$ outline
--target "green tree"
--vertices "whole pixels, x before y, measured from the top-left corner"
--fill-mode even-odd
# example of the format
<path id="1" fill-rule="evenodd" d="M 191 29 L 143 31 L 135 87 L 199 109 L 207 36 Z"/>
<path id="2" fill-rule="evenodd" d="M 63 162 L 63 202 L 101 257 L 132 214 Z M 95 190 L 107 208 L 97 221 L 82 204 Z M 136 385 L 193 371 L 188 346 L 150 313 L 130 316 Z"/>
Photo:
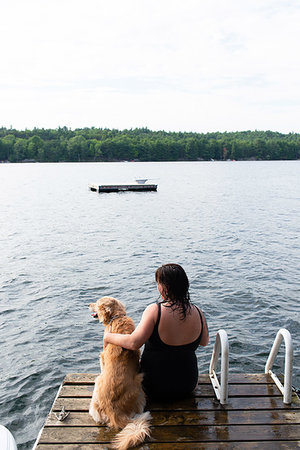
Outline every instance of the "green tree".
<path id="1" fill-rule="evenodd" d="M 185 154 L 186 152 L 186 158 L 190 160 L 196 160 L 198 157 L 198 143 L 196 139 L 194 138 L 189 138 L 186 143 Z"/>
<path id="2" fill-rule="evenodd" d="M 18 162 L 23 160 L 27 158 L 27 149 L 28 143 L 27 139 L 21 138 L 17 138 L 14 144 L 14 151 L 15 161 Z"/>
<path id="3" fill-rule="evenodd" d="M 29 139 L 28 144 L 28 158 L 31 159 L 42 161 L 43 159 L 43 154 L 44 142 L 42 138 L 36 135 L 34 135 Z"/>
<path id="4" fill-rule="evenodd" d="M 101 146 L 101 142 L 98 140 L 94 138 L 88 141 L 88 155 L 89 159 L 91 159 L 95 161 L 98 160 L 100 160 L 102 155 Z"/>
<path id="5" fill-rule="evenodd" d="M 72 161 L 79 161 L 83 160 L 86 155 L 88 149 L 88 145 L 86 140 L 84 136 L 80 135 L 78 135 L 73 137 L 68 141 L 67 148 L 69 155 L 69 160 Z"/>
<path id="6" fill-rule="evenodd" d="M 1 140 L 1 155 L 0 159 L 3 160 L 9 160 L 13 161 L 14 159 L 14 150 L 15 136 L 12 134 L 6 134 Z"/>

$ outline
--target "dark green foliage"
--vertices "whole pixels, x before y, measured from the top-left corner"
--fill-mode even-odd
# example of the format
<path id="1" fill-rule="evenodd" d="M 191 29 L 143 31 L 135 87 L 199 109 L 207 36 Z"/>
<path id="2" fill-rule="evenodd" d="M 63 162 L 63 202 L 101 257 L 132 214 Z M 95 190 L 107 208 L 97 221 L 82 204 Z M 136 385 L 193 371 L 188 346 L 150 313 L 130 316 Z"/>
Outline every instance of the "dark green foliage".
<path id="1" fill-rule="evenodd" d="M 72 130 L 66 127 L 56 129 L 46 129 L 20 130 L 0 128 L 0 161 L 19 162 L 29 160 L 44 162 L 71 161 L 111 161 L 134 160 L 144 161 L 217 160 L 231 159 L 242 160 L 263 160 L 300 159 L 300 134 L 293 133 L 285 134 L 269 131 L 218 132 L 210 133 L 152 131 L 146 128 L 125 130 L 94 128 L 85 128 Z"/>

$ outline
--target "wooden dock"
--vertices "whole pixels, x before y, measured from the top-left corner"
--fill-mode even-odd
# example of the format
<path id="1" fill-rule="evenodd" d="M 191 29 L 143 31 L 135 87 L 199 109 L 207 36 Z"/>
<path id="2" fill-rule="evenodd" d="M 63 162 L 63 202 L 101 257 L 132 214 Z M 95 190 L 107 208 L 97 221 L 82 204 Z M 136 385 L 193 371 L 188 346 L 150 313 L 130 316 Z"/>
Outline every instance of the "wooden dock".
<path id="1" fill-rule="evenodd" d="M 199 382 L 194 394 L 190 399 L 167 403 L 148 402 L 147 409 L 151 411 L 152 421 L 151 438 L 147 439 L 143 444 L 135 448 L 154 450 L 215 449 L 293 449 L 300 448 L 300 401 L 295 393 L 289 406 L 282 403 L 282 395 L 269 375 L 261 374 L 229 374 L 229 396 L 228 403 L 222 406 L 216 399 L 208 374 L 199 376 Z M 36 450 L 96 450 L 109 448 L 109 443 L 116 433 L 105 426 L 97 426 L 88 413 L 96 374 L 68 374 L 62 384 L 37 443 Z M 63 407 L 70 413 L 64 421 L 58 421 L 54 413 L 58 414 Z"/>
<path id="2" fill-rule="evenodd" d="M 118 185 L 116 184 L 112 185 L 108 185 L 88 184 L 89 190 L 100 193 L 120 192 L 129 191 L 138 192 L 142 192 L 157 191 L 157 185 L 155 184 L 126 184 Z"/>

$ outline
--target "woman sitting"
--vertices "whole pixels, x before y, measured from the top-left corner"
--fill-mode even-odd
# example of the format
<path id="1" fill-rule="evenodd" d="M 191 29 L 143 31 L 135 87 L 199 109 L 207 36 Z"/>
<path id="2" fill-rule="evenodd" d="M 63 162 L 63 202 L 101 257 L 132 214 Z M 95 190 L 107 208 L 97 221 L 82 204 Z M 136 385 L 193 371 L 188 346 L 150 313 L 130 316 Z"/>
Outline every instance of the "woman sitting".
<path id="1" fill-rule="evenodd" d="M 156 270 L 155 277 L 162 301 L 158 303 L 151 304 L 145 309 L 138 327 L 129 335 L 118 334 L 109 332 L 104 333 L 104 347 L 109 343 L 121 346 L 127 349 L 136 350 L 145 344 L 141 359 L 141 370 L 144 374 L 143 387 L 146 394 L 151 398 L 180 398 L 188 395 L 196 388 L 198 377 L 197 359 L 195 352 L 199 345 L 206 346 L 209 340 L 207 324 L 203 312 L 196 306 L 190 303 L 189 288 L 189 281 L 183 268 L 177 264 L 165 264 Z"/>

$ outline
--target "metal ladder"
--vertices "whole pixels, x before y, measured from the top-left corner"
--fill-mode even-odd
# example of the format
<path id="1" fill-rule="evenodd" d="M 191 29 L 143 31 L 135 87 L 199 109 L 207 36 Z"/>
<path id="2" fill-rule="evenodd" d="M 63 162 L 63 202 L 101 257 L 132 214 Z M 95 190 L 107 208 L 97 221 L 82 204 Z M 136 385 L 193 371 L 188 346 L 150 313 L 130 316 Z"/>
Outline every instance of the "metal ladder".
<path id="1" fill-rule="evenodd" d="M 288 330 L 283 328 L 278 331 L 265 366 L 265 373 L 270 375 L 283 395 L 283 404 L 290 404 L 292 396 L 292 376 L 293 354 L 293 349 L 291 336 Z M 216 397 L 220 402 L 220 404 L 226 404 L 228 401 L 228 382 L 229 360 L 229 346 L 227 332 L 221 328 L 217 333 L 210 363 L 209 370 L 209 375 Z M 283 340 L 285 343 L 285 361 L 284 386 L 272 370 L 273 365 Z M 219 381 L 216 372 L 218 361 L 221 353 L 221 362 L 220 383 Z"/>
<path id="2" fill-rule="evenodd" d="M 291 336 L 288 330 L 283 328 L 278 331 L 275 339 L 267 361 L 265 368 L 265 373 L 270 375 L 279 389 L 283 395 L 283 404 L 290 404 L 292 396 L 292 378 L 293 356 L 293 349 Z M 284 382 L 283 386 L 281 382 L 276 375 L 272 370 L 273 364 L 277 355 L 283 339 L 285 343 L 285 363 Z"/>

